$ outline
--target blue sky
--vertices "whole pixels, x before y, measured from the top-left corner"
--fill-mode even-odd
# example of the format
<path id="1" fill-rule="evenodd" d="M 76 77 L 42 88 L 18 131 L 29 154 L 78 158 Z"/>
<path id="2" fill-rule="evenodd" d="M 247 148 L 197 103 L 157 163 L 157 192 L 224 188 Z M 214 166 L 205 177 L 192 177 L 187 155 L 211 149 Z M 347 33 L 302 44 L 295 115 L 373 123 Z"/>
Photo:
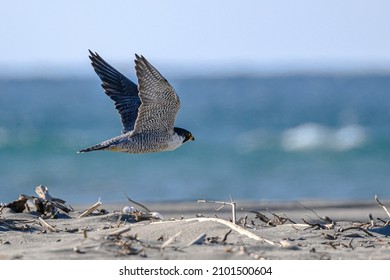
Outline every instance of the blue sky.
<path id="1" fill-rule="evenodd" d="M 255 68 L 312 67 L 319 69 L 331 66 L 342 67 L 353 67 L 390 68 L 390 1 L 335 0 L 325 1 L 280 1 L 276 0 L 240 1 L 225 0 L 221 1 L 202 0 L 128 1 L 121 0 L 109 1 L 81 1 L 77 0 L 57 1 L 48 0 L 34 1 L 13 0 L 1 2 L 0 32 L 1 36 L 0 57 L 1 73 L 9 70 L 24 71 L 64 67 L 72 68 L 89 66 L 87 49 L 95 50 L 112 63 L 131 63 L 135 53 L 142 54 L 156 64 L 180 65 L 184 68 L 189 67 L 243 67 L 250 66 Z"/>

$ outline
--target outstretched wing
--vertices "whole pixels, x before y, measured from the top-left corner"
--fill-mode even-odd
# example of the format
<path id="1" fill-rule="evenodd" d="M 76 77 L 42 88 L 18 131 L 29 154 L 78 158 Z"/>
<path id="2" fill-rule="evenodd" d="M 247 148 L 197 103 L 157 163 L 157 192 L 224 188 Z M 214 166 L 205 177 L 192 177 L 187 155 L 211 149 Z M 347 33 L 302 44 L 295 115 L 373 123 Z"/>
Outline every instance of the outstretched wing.
<path id="1" fill-rule="evenodd" d="M 168 82 L 144 57 L 136 55 L 135 65 L 138 82 L 139 95 L 142 102 L 139 110 L 137 119 L 135 124 L 134 133 L 162 132 L 167 133 L 172 132 L 176 116 L 177 113 L 180 107 L 180 100 L 174 90 Z"/>
<path id="2" fill-rule="evenodd" d="M 116 108 L 120 114 L 123 127 L 122 134 L 133 130 L 138 114 L 138 109 L 141 103 L 138 93 L 137 85 L 135 84 L 119 72 L 99 56 L 96 52 L 94 53 L 89 50 L 90 54 L 91 64 L 95 71 L 102 81 L 102 87 L 104 88 L 105 92 L 115 103 Z"/>

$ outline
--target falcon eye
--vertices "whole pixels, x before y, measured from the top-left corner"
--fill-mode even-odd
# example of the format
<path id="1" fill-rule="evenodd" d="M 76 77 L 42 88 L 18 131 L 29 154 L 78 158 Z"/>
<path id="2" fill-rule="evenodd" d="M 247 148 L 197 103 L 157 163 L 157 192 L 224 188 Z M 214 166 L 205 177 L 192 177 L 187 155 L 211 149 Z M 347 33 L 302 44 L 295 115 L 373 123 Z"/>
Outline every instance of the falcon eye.
<path id="1" fill-rule="evenodd" d="M 188 132 L 186 135 L 186 137 L 190 138 L 191 137 L 191 133 Z"/>

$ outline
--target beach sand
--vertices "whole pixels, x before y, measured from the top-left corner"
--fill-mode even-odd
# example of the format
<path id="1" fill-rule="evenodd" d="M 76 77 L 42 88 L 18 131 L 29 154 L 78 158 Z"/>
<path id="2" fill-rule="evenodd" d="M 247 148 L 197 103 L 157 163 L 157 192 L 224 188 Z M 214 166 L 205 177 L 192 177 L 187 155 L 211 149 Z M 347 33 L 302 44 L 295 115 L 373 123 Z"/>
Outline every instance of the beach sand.
<path id="1" fill-rule="evenodd" d="M 220 205 L 211 203 L 197 203 L 197 201 L 179 202 L 143 203 L 151 211 L 157 212 L 162 216 L 162 220 L 146 220 L 136 221 L 134 213 L 121 213 L 124 206 L 133 206 L 140 211 L 147 212 L 140 207 L 126 201 L 113 204 L 102 204 L 98 209 L 106 211 L 94 211 L 90 216 L 77 218 L 89 205 L 72 205 L 75 211 L 68 214 L 62 212 L 55 218 L 43 219 L 53 228 L 49 229 L 39 218 L 40 214 L 31 207 L 31 212 L 16 213 L 7 208 L 3 208 L 0 214 L 0 259 L 48 260 L 87 259 L 91 260 L 106 259 L 195 259 L 199 260 L 216 259 L 268 259 L 272 260 L 319 259 L 342 259 L 346 260 L 367 259 L 390 259 L 390 243 L 388 226 L 385 225 L 389 218 L 386 210 L 374 201 L 317 201 L 283 202 L 248 201 L 236 202 L 236 211 L 237 223 L 233 225 L 231 207 L 227 205 L 217 211 Z M 381 201 L 385 205 L 390 205 L 388 201 Z M 370 222 L 369 214 L 374 218 Z M 382 233 L 375 232 L 378 228 Z"/>

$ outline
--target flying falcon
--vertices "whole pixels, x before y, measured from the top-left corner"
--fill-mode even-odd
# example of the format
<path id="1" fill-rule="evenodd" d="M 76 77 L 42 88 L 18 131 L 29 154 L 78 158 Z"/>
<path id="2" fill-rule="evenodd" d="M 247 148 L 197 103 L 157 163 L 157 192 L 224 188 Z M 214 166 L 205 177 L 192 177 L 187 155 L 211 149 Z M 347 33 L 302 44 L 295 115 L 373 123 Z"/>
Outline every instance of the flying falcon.
<path id="1" fill-rule="evenodd" d="M 178 96 L 175 91 L 164 77 L 142 56 L 135 55 L 135 67 L 138 80 L 138 86 L 131 81 L 104 60 L 96 53 L 94 53 L 89 50 L 91 63 L 95 71 L 102 81 L 102 86 L 107 94 L 115 103 L 116 108 L 120 115 L 123 127 L 122 134 L 93 146 L 79 151 L 81 153 L 99 150 L 103 150 L 116 151 L 130 153 L 148 153 L 164 151 L 172 151 L 179 147 L 188 140 L 194 140 L 193 135 L 187 130 L 182 128 L 174 127 L 175 118 L 180 106 L 180 101 Z"/>

